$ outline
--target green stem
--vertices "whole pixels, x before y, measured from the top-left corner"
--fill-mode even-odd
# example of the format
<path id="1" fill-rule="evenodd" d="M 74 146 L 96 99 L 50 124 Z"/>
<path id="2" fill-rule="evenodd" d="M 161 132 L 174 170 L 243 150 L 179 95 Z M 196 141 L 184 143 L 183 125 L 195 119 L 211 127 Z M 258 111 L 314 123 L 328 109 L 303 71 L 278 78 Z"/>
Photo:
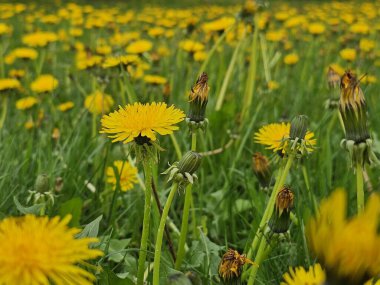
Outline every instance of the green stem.
<path id="1" fill-rule="evenodd" d="M 188 224 L 189 214 L 192 202 L 192 184 L 188 184 L 186 188 L 185 193 L 185 198 L 182 219 L 181 228 L 178 246 L 176 263 L 175 264 L 175 270 L 179 270 L 182 264 L 184 258 L 185 252 L 185 246 L 188 229 Z M 192 132 L 192 138 L 191 149 L 192 151 L 196 151 L 196 142 L 197 144 L 196 132 Z M 193 222 L 196 226 L 195 219 L 195 215 L 193 211 Z"/>
<path id="2" fill-rule="evenodd" d="M 175 136 L 173 135 L 175 134 L 170 134 L 170 137 L 171 139 L 176 152 L 178 159 L 179 161 L 182 157 L 182 153 L 177 140 Z"/>
<path id="3" fill-rule="evenodd" d="M 259 29 L 257 24 L 256 22 L 253 36 L 253 40 L 251 48 L 250 59 L 250 63 L 247 76 L 246 83 L 245 91 L 243 101 L 244 102 L 241 113 L 241 121 L 242 123 L 240 127 L 241 129 L 244 125 L 245 118 L 249 112 L 253 99 L 253 95 L 255 87 L 257 67 L 258 43 L 258 39 Z"/>
<path id="4" fill-rule="evenodd" d="M 286 162 L 285 166 L 283 170 L 280 169 L 277 177 L 276 182 L 266 208 L 263 216 L 260 223 L 253 241 L 252 246 L 248 253 L 248 258 L 251 258 L 253 253 L 257 246 L 261 238 L 262 240 L 262 230 L 271 217 L 272 214 L 274 209 L 274 205 L 276 200 L 277 195 L 282 186 L 283 186 L 289 172 L 291 166 L 294 160 L 294 155 L 290 154 Z"/>
<path id="5" fill-rule="evenodd" d="M 151 187 L 152 174 L 152 170 L 151 161 L 147 158 L 143 163 L 145 178 L 145 198 L 144 211 L 143 224 L 143 228 L 140 247 L 138 264 L 137 281 L 137 285 L 144 285 L 144 274 L 145 264 L 147 253 L 147 248 L 149 233 L 150 217 L 151 205 L 152 185 Z"/>
<path id="6" fill-rule="evenodd" d="M 196 131 L 194 131 L 191 136 L 191 149 L 192 151 L 196 151 L 197 139 Z"/>
<path id="7" fill-rule="evenodd" d="M 1 115 L 0 120 L 0 131 L 3 128 L 7 112 L 8 104 L 8 98 L 6 95 L 3 99 L 3 106 Z"/>
<path id="8" fill-rule="evenodd" d="M 251 258 L 257 247 L 261 239 L 262 233 L 262 231 L 265 225 L 269 211 L 269 207 L 268 206 L 271 200 L 275 199 L 276 190 L 281 179 L 282 174 L 284 169 L 284 164 L 282 164 L 277 174 L 277 175 L 273 189 L 266 208 L 263 215 L 258 228 L 254 237 L 251 248 L 248 251 L 248 258 Z"/>
<path id="9" fill-rule="evenodd" d="M 173 183 L 172 187 L 169 194 L 168 198 L 163 210 L 157 234 L 155 248 L 154 262 L 153 269 L 153 285 L 159 285 L 160 283 L 159 274 L 160 266 L 161 252 L 163 237 L 165 226 L 169 211 L 175 194 L 178 188 L 178 183 Z"/>
<path id="10" fill-rule="evenodd" d="M 316 201 L 316 200 L 313 193 L 312 192 L 310 187 L 310 183 L 308 174 L 307 169 L 304 164 L 303 166 L 302 164 L 302 171 L 306 186 L 308 193 L 309 199 L 310 201 L 313 205 L 315 213 L 318 213 L 318 207 Z"/>
<path id="11" fill-rule="evenodd" d="M 358 214 L 363 212 L 364 206 L 364 193 L 363 174 L 363 169 L 360 163 L 357 163 L 356 167 L 357 185 L 357 204 Z"/>
<path id="12" fill-rule="evenodd" d="M 92 138 L 95 138 L 97 135 L 97 116 L 94 112 L 92 115 Z"/>
<path id="13" fill-rule="evenodd" d="M 247 285 L 253 285 L 255 280 L 256 280 L 256 277 L 259 267 L 265 259 L 268 254 L 269 254 L 270 250 L 270 246 L 267 241 L 267 238 L 265 237 L 264 236 L 261 240 L 257 255 L 256 256 L 255 261 L 257 264 L 257 266 L 253 266 L 250 271 L 249 279 Z"/>
<path id="14" fill-rule="evenodd" d="M 239 54 L 241 43 L 242 45 L 243 40 L 240 40 L 238 44 L 235 49 L 233 54 L 229 65 L 225 75 L 221 89 L 217 98 L 217 102 L 215 108 L 216 111 L 219 111 L 221 109 L 225 96 L 230 79 L 233 71 L 236 65 L 235 63 L 237 58 L 238 52 Z"/>

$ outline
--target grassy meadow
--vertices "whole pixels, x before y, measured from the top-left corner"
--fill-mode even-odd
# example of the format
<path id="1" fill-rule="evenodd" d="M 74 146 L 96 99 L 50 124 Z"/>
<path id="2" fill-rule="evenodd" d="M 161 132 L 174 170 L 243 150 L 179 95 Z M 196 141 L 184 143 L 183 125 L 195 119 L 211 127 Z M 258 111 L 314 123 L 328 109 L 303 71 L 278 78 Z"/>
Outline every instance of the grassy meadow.
<path id="1" fill-rule="evenodd" d="M 313 2 L 312 1 L 248 1 L 243 3 L 217 1 L 155 4 L 98 1 L 90 3 L 28 1 L 23 4 L 12 1 L 0 3 L 0 242 L 0 284 L 126 284 L 180 285 L 220 284 L 349 285 L 375 284 L 380 272 L 380 207 L 378 162 L 380 123 L 379 87 L 380 65 L 380 1 Z"/>

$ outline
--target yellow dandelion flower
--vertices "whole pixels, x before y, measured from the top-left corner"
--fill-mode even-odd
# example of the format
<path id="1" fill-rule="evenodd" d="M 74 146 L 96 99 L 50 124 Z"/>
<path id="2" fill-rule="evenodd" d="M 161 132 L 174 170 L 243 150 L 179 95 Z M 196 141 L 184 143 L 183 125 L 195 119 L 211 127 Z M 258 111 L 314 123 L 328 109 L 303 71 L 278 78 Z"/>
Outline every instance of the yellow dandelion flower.
<path id="1" fill-rule="evenodd" d="M 52 282 L 55 284 L 92 284 L 95 279 L 93 275 L 77 265 L 89 259 L 93 259 L 102 255 L 101 250 L 89 249 L 91 243 L 97 242 L 97 238 L 90 238 L 76 239 L 75 235 L 79 233 L 81 229 L 71 228 L 67 227 L 71 217 L 68 216 L 62 219 L 55 217 L 50 219 L 47 217 L 37 217 L 33 215 L 27 215 L 23 217 L 14 217 L 6 218 L 0 222 L 0 284 L 49 284 Z"/>
<path id="2" fill-rule="evenodd" d="M 58 105 L 57 108 L 59 111 L 64 112 L 65 112 L 73 108 L 74 107 L 74 103 L 71 101 L 69 101 Z"/>
<path id="3" fill-rule="evenodd" d="M 29 130 L 33 128 L 34 128 L 35 124 L 32 119 L 29 119 L 26 123 L 25 121 L 24 128 L 28 130 Z"/>
<path id="4" fill-rule="evenodd" d="M 148 35 L 152 37 L 157 37 L 163 35 L 165 33 L 165 29 L 161 27 L 154 27 L 148 30 Z"/>
<path id="5" fill-rule="evenodd" d="M 296 64 L 299 60 L 299 56 L 295 53 L 290 53 L 292 54 L 287 54 L 284 58 L 284 63 L 288 65 L 292 65 Z"/>
<path id="6" fill-rule="evenodd" d="M 138 56 L 133 54 L 134 55 L 127 55 L 116 57 L 115 56 L 107 57 L 104 62 L 102 66 L 102 68 L 108 68 L 117 67 L 121 65 L 126 66 L 130 65 L 131 64 L 135 64 L 139 62 L 140 60 Z"/>
<path id="7" fill-rule="evenodd" d="M 30 97 L 27 97 L 20 99 L 16 101 L 16 108 L 19 110 L 24 110 L 32 108 L 35 105 L 39 102 L 37 98 L 29 96 Z"/>
<path id="8" fill-rule="evenodd" d="M 17 48 L 12 51 L 5 57 L 4 62 L 9 65 L 15 63 L 13 62 L 17 59 L 28 60 L 33 60 L 37 58 L 38 54 L 38 53 L 35 49 L 31 48 Z"/>
<path id="9" fill-rule="evenodd" d="M 348 61 L 354 61 L 356 58 L 356 50 L 351 48 L 344 48 L 346 49 L 342 49 L 339 54 L 340 54 L 341 58 L 342 58 Z"/>
<path id="10" fill-rule="evenodd" d="M 284 30 L 271 30 L 266 33 L 266 39 L 269 41 L 274 42 L 278 42 L 282 40 L 286 37 L 286 31 Z"/>
<path id="11" fill-rule="evenodd" d="M 360 50 L 365 51 L 363 52 L 368 52 L 374 49 L 375 47 L 375 41 L 368 39 L 364 38 L 362 39 L 361 39 L 359 44 Z"/>
<path id="12" fill-rule="evenodd" d="M 310 34 L 317 35 L 323 34 L 325 32 L 326 28 L 323 24 L 319 23 L 312 23 L 308 26 L 308 30 Z"/>
<path id="13" fill-rule="evenodd" d="M 126 51 L 127 53 L 136 54 L 141 54 L 145 52 L 147 52 L 151 50 L 153 46 L 152 42 L 151 42 L 147 40 L 138 40 L 134 42 L 133 42 L 127 46 Z"/>
<path id="14" fill-rule="evenodd" d="M 218 32 L 223 31 L 235 24 L 236 21 L 235 18 L 231 17 L 222 17 L 222 18 L 209 22 L 205 23 L 202 25 L 202 29 L 206 32 Z"/>
<path id="15" fill-rule="evenodd" d="M 316 264 L 314 265 L 309 267 L 308 271 L 305 268 L 301 267 L 294 268 L 290 268 L 288 272 L 283 275 L 284 282 L 281 282 L 280 285 L 321 285 L 325 284 L 326 275 L 320 264 Z"/>
<path id="16" fill-rule="evenodd" d="M 3 23 L 0 23 L 0 36 L 6 34 L 11 34 L 13 29 L 12 28 L 12 27 Z"/>
<path id="17" fill-rule="evenodd" d="M 32 82 L 30 86 L 31 90 L 37 93 L 41 93 L 50 92 L 57 88 L 59 83 L 57 79 L 53 76 L 49 74 L 42 74 L 44 75 L 40 75 L 37 79 Z"/>
<path id="18" fill-rule="evenodd" d="M 112 47 L 107 45 L 103 45 L 96 47 L 96 53 L 102 55 L 106 55 L 112 53 Z"/>
<path id="19" fill-rule="evenodd" d="M 198 52 L 204 50 L 205 46 L 200 42 L 195 41 L 191 40 L 184 40 L 179 42 L 179 47 L 183 50 L 187 52 L 192 53 Z"/>
<path id="20" fill-rule="evenodd" d="M 330 273 L 335 280 L 351 280 L 353 284 L 363 284 L 371 276 L 377 276 L 380 272 L 380 256 L 378 253 L 380 246 L 380 235 L 378 230 L 380 225 L 380 196 L 376 194 L 371 195 L 363 212 L 352 218 L 347 218 L 347 192 L 343 189 L 338 189 L 328 198 L 321 203 L 319 214 L 310 221 L 307 228 L 307 234 L 310 248 L 324 267 L 328 274 L 327 279 Z"/>
<path id="21" fill-rule="evenodd" d="M 0 78 L 0 92 L 12 90 L 19 89 L 21 88 L 21 84 L 20 83 L 17 79 L 9 78 Z"/>
<path id="22" fill-rule="evenodd" d="M 255 142 L 267 146 L 267 149 L 271 149 L 275 152 L 281 151 L 283 154 L 287 145 L 285 141 L 289 138 L 290 132 L 290 123 L 286 123 L 274 123 L 264 126 L 257 131 L 254 136 Z M 316 144 L 316 140 L 314 137 L 314 133 L 308 130 L 305 136 L 305 143 L 309 152 L 313 151 L 313 148 Z"/>
<path id="23" fill-rule="evenodd" d="M 9 74 L 10 77 L 17 78 L 21 78 L 25 76 L 25 70 L 19 69 L 11 69 L 8 74 Z"/>
<path id="24" fill-rule="evenodd" d="M 370 28 L 367 24 L 362 22 L 358 22 L 350 26 L 350 31 L 357 34 L 368 34 L 370 30 Z"/>
<path id="25" fill-rule="evenodd" d="M 157 85 L 161 85 L 167 83 L 167 79 L 164 77 L 156 75 L 145 75 L 143 78 L 144 81 L 151 84 Z"/>
<path id="26" fill-rule="evenodd" d="M 184 112 L 178 109 L 173 106 L 167 107 L 166 103 L 158 103 L 155 102 L 146 104 L 136 103 L 122 107 L 108 115 L 104 115 L 101 121 L 102 125 L 102 129 L 101 133 L 111 134 L 108 136 L 113 139 L 113 142 L 121 141 L 125 144 L 134 140 L 138 143 L 145 143 L 141 141 L 156 141 L 156 134 L 165 135 L 173 133 L 179 127 L 174 125 L 184 120 L 185 116 Z"/>
<path id="27" fill-rule="evenodd" d="M 22 42 L 27 45 L 33 47 L 43 47 L 47 45 L 49 43 L 54 42 L 58 40 L 58 35 L 52 32 L 37 32 L 35 33 L 27 34 L 22 37 Z"/>
<path id="28" fill-rule="evenodd" d="M 193 56 L 194 60 L 200 62 L 204 61 L 207 57 L 207 53 L 203 51 L 197 51 L 199 52 L 195 52 Z"/>
<path id="29" fill-rule="evenodd" d="M 100 91 L 95 91 L 95 92 L 89 95 L 85 98 L 84 105 L 87 110 L 92 113 L 97 115 L 100 114 L 108 113 L 113 105 L 114 101 L 111 96 Z"/>
<path id="30" fill-rule="evenodd" d="M 125 161 L 118 160 L 113 162 L 113 164 L 116 168 L 119 174 L 121 191 L 125 192 L 128 190 L 132 189 L 134 185 L 138 182 L 137 177 L 137 168 L 131 165 L 129 162 Z M 117 180 L 115 172 L 113 167 L 107 167 L 106 173 L 107 177 L 107 183 L 113 185 L 115 190 L 117 184 Z"/>

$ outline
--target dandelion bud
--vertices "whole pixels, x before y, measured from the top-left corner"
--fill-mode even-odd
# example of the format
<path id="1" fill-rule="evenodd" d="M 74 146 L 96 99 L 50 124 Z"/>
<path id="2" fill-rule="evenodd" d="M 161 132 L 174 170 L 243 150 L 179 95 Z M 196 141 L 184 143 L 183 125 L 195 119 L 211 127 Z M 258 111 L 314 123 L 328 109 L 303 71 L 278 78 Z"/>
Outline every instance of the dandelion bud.
<path id="1" fill-rule="evenodd" d="M 188 173 L 191 175 L 195 173 L 195 172 L 199 167 L 201 163 L 202 156 L 198 153 L 193 151 L 188 151 L 182 158 L 179 162 L 178 166 L 179 172 L 183 174 Z"/>
<path id="2" fill-rule="evenodd" d="M 367 126 L 367 109 L 365 100 L 364 95 L 358 83 L 360 83 L 355 74 L 348 70 L 342 77 L 340 86 L 341 90 L 339 105 L 339 110 L 344 124 L 346 135 L 346 140 L 352 140 L 356 143 L 366 142 L 365 141 L 370 138 Z"/>
<path id="3" fill-rule="evenodd" d="M 271 172 L 268 158 L 260 153 L 261 152 L 257 152 L 253 155 L 252 162 L 252 166 L 254 173 L 258 180 L 260 184 L 263 188 L 269 187 L 271 180 Z"/>
<path id="4" fill-rule="evenodd" d="M 205 114 L 206 108 L 208 101 L 208 97 L 209 87 L 207 83 L 208 82 L 208 78 L 207 74 L 203 72 L 198 79 L 195 85 L 191 89 L 191 91 L 189 95 L 189 99 L 190 105 L 188 117 L 190 121 L 193 121 L 198 123 L 205 120 Z"/>
<path id="5" fill-rule="evenodd" d="M 307 116 L 303 115 L 298 115 L 292 120 L 290 128 L 290 139 L 293 140 L 297 140 L 295 139 L 302 140 L 304 139 L 307 132 L 308 120 Z"/>
<path id="6" fill-rule="evenodd" d="M 239 254 L 236 250 L 229 249 L 223 256 L 219 265 L 218 273 L 224 284 L 237 284 L 240 280 L 241 275 L 244 264 L 250 264 L 255 265 L 255 263 L 243 255 Z"/>
<path id="7" fill-rule="evenodd" d="M 290 217 L 290 212 L 293 207 L 294 199 L 294 195 L 290 188 L 286 186 L 284 186 L 277 195 L 275 206 L 275 210 L 273 215 L 269 223 L 270 230 L 274 233 L 284 233 L 288 231 L 291 222 Z"/>
<path id="8" fill-rule="evenodd" d="M 35 183 L 35 191 L 39 193 L 43 193 L 48 192 L 50 187 L 49 182 L 49 177 L 45 174 L 41 174 L 37 176 Z"/>

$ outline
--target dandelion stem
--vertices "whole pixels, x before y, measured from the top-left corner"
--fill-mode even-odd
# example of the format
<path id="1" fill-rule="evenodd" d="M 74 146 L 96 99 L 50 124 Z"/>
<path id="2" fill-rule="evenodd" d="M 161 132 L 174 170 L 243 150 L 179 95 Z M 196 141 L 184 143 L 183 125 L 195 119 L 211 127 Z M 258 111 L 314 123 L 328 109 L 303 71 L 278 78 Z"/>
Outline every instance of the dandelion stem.
<path id="1" fill-rule="evenodd" d="M 8 98 L 6 95 L 3 99 L 3 103 L 2 101 L 3 106 L 1 115 L 0 120 L 0 129 L 2 129 L 4 124 L 7 112 L 8 104 Z"/>
<path id="2" fill-rule="evenodd" d="M 160 266 L 161 252 L 163 237 L 165 226 L 169 211 L 175 194 L 178 188 L 178 183 L 173 183 L 167 200 L 164 207 L 159 225 L 156 239 L 155 250 L 154 258 L 153 273 L 153 285 L 159 285 L 160 283 L 159 274 Z"/>
<path id="3" fill-rule="evenodd" d="M 175 136 L 173 135 L 175 134 L 170 134 L 170 137 L 171 139 L 176 152 L 178 160 L 180 160 L 182 157 L 182 153 L 177 140 Z"/>
<path id="4" fill-rule="evenodd" d="M 313 205 L 315 213 L 319 212 L 318 211 L 318 207 L 315 198 L 314 194 L 311 192 L 309 178 L 306 166 L 304 165 L 302 165 L 302 171 L 306 186 L 306 188 L 308 192 L 309 199 L 310 201 Z"/>
<path id="5" fill-rule="evenodd" d="M 285 182 L 291 166 L 294 160 L 294 155 L 290 154 L 287 160 L 284 168 L 279 170 L 274 188 L 273 189 L 269 200 L 263 216 L 260 223 L 254 238 L 251 248 L 248 253 L 248 258 L 251 258 L 259 242 L 262 237 L 262 230 L 267 222 L 268 222 L 273 212 L 275 203 L 276 197 L 279 191 Z"/>
<path id="6" fill-rule="evenodd" d="M 175 264 L 175 270 L 179 270 L 182 264 L 184 258 L 185 252 L 185 246 L 188 229 L 188 221 L 191 203 L 192 201 L 192 184 L 188 184 L 186 188 L 185 193 L 185 198 L 182 219 L 181 228 L 178 246 L 177 254 L 177 258 Z M 192 132 L 192 142 L 191 149 L 192 151 L 196 151 L 196 145 L 197 141 L 196 136 L 196 132 Z M 195 215 L 194 212 L 192 216 L 193 218 L 193 224 L 196 225 L 195 220 Z"/>
<path id="7" fill-rule="evenodd" d="M 144 270 L 147 253 L 147 248 L 149 233 L 150 218 L 151 204 L 152 189 L 151 185 L 152 175 L 152 167 L 150 159 L 144 159 L 143 163 L 145 178 L 145 201 L 144 208 L 143 227 L 140 247 L 138 264 L 137 281 L 137 285 L 143 285 L 144 281 Z"/>
<path id="8" fill-rule="evenodd" d="M 360 163 L 357 163 L 356 167 L 357 185 L 357 205 L 358 213 L 364 212 L 363 211 L 364 207 L 364 193 L 363 174 L 363 169 Z"/>
<path id="9" fill-rule="evenodd" d="M 255 280 L 256 280 L 256 277 L 259 267 L 265 259 L 270 252 L 270 245 L 268 242 L 266 237 L 264 235 L 263 238 L 261 240 L 260 244 L 255 260 L 258 266 L 253 266 L 251 269 L 249 279 L 247 285 L 253 285 Z"/>

